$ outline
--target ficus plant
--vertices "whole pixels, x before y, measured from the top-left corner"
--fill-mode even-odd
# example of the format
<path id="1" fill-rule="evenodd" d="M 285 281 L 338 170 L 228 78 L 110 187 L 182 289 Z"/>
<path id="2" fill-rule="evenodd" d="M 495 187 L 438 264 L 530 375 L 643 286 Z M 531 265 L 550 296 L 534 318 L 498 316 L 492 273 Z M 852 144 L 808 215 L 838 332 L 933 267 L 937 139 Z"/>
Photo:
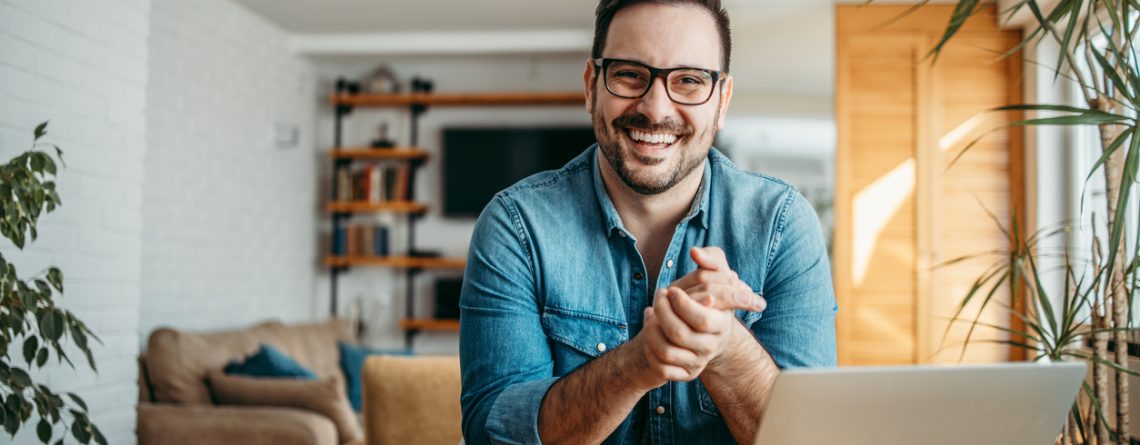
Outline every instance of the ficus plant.
<path id="1" fill-rule="evenodd" d="M 54 359 L 56 366 L 65 363 L 74 369 L 75 365 L 67 353 L 68 341 L 83 354 L 87 365 L 97 370 L 88 340 L 100 341 L 73 312 L 58 307 L 56 300 L 63 295 L 64 281 L 62 270 L 52 266 L 23 279 L 0 250 L 0 420 L 6 433 L 13 437 L 33 420 L 38 439 L 45 444 L 62 444 L 69 435 L 80 443 L 107 444 L 106 438 L 91 421 L 85 401 L 75 393 L 58 393 L 33 379 L 32 370 L 46 366 Z M 21 251 L 37 238 L 37 224 L 40 217 L 57 209 L 62 204 L 56 189 L 57 160 L 63 166 L 63 154 L 59 147 L 42 141 L 47 125 L 46 121 L 35 128 L 32 147 L 0 166 L 0 234 Z"/>

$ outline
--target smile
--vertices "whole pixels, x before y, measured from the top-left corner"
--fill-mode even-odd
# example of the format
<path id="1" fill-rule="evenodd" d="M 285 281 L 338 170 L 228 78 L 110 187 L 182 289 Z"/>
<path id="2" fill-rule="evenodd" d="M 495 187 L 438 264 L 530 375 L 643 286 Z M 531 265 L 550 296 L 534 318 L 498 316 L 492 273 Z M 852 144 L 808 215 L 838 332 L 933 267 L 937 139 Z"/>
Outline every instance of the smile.
<path id="1" fill-rule="evenodd" d="M 670 145 L 677 141 L 678 136 L 676 134 L 664 133 L 652 133 L 631 129 L 627 131 L 632 140 L 649 144 L 659 144 Z"/>

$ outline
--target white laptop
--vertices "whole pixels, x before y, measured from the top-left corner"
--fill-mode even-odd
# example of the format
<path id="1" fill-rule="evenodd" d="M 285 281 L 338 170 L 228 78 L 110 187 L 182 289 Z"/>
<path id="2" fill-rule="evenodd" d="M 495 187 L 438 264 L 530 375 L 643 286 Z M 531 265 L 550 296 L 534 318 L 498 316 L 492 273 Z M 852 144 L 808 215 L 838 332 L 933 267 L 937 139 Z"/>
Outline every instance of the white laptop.
<path id="1" fill-rule="evenodd" d="M 785 370 L 777 380 L 755 440 L 756 445 L 817 445 L 822 444 L 869 445 L 921 444 L 926 445 L 1051 445 L 1055 442 L 1086 373 L 1085 363 L 1033 364 L 1028 362 L 990 365 L 879 367 L 853 367 L 813 370 Z"/>

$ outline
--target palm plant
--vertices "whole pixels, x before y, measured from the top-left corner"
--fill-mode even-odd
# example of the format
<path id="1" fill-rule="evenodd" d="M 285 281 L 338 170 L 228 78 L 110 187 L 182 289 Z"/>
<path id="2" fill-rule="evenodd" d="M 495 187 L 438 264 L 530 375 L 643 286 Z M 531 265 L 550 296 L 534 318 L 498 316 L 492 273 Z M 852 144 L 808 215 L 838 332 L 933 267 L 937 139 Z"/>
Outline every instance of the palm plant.
<path id="1" fill-rule="evenodd" d="M 1020 43 L 1000 57 L 1009 57 L 1048 38 L 1060 46 L 1056 60 L 1037 62 L 1056 73 L 1054 79 L 1067 78 L 1078 86 L 1085 103 L 1082 107 L 1065 104 L 1017 104 L 997 109 L 1049 113 L 1048 117 L 1036 117 L 1014 122 L 1013 126 L 1080 125 L 1096 127 L 1102 153 L 1087 175 L 1086 187 L 1096 175 L 1103 175 L 1105 200 L 1104 213 L 1105 239 L 1094 233 L 1092 245 L 1068 249 L 1062 269 L 1065 277 L 1063 289 L 1051 292 L 1042 279 L 1051 272 L 1038 266 L 1043 255 L 1037 244 L 1044 238 L 1070 228 L 1066 226 L 1025 236 L 1015 219 L 1012 226 L 1004 229 L 1010 248 L 995 265 L 979 277 L 958 307 L 957 322 L 970 302 L 981 302 L 978 316 L 963 321 L 970 323 L 967 344 L 977 325 L 1001 329 L 1011 336 L 1004 343 L 1033 352 L 1036 359 L 1087 360 L 1092 370 L 1091 383 L 1086 383 L 1063 431 L 1063 443 L 1102 444 L 1128 440 L 1129 422 L 1128 376 L 1138 374 L 1127 367 L 1132 300 L 1140 284 L 1140 227 L 1127 228 L 1129 216 L 1138 210 L 1131 195 L 1140 169 L 1140 139 L 1137 135 L 1137 111 L 1140 107 L 1140 70 L 1134 45 L 1140 8 L 1139 0 L 1014 0 L 1001 13 L 1007 18 L 1028 13 L 1034 19 Z M 987 325 L 979 321 L 983 309 L 998 302 L 993 295 L 1008 287 L 1014 315 L 1023 321 L 1025 330 Z M 990 6 L 982 0 L 958 0 L 946 29 L 930 55 L 935 64 L 939 53 L 971 16 Z M 1090 351 L 1080 348 L 1082 340 L 1091 344 Z M 1115 406 L 1109 407 L 1110 391 L 1115 399 Z"/>

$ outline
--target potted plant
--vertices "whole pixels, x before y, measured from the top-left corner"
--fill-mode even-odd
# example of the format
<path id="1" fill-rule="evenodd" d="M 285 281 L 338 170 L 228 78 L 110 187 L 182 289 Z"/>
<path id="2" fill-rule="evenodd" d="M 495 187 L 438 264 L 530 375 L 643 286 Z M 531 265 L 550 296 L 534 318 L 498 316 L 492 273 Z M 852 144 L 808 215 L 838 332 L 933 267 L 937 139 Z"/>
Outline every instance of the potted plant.
<path id="1" fill-rule="evenodd" d="M 7 433 L 13 436 L 37 414 L 36 433 L 40 441 L 46 444 L 56 437 L 57 429 L 64 429 L 55 444 L 61 444 L 68 433 L 80 443 L 107 443 L 101 432 L 89 419 L 87 406 L 81 397 L 73 393 L 56 393 L 44 384 L 36 383 L 29 371 L 43 367 L 54 357 L 57 362 L 75 366 L 65 350 L 67 339 L 84 354 L 88 366 L 95 370 L 96 366 L 89 345 L 89 339 L 99 340 L 73 313 L 57 306 L 55 298 L 63 293 L 63 273 L 57 268 L 51 267 L 27 278 L 20 278 L 14 264 L 8 262 L 0 251 L 0 401 L 0 422 Z M 62 152 L 58 147 L 42 142 L 47 126 L 46 121 L 35 128 L 32 147 L 0 166 L 0 234 L 21 250 L 37 237 L 37 224 L 39 217 L 56 209 L 61 203 L 54 181 L 57 171 L 56 158 L 62 164 Z M 55 158 L 42 148 L 54 148 Z"/>
<path id="2" fill-rule="evenodd" d="M 1048 272 L 1040 267 L 1038 244 L 1043 238 L 1074 229 L 1065 225 L 1026 235 L 1015 218 L 1011 227 L 1004 227 L 1010 248 L 984 275 L 978 278 L 961 302 L 954 320 L 970 323 L 967 345 L 976 326 L 988 326 L 1010 334 L 1006 344 L 1027 350 L 1036 359 L 1087 361 L 1092 371 L 1091 383 L 1084 384 L 1060 438 L 1063 443 L 1086 444 L 1128 443 L 1129 419 L 1128 375 L 1139 375 L 1127 367 L 1129 334 L 1136 330 L 1131 323 L 1131 302 L 1140 280 L 1140 251 L 1127 247 L 1138 246 L 1140 227 L 1128 227 L 1128 215 L 1138 212 L 1132 194 L 1140 167 L 1140 139 L 1137 134 L 1137 111 L 1140 106 L 1140 73 L 1135 45 L 1140 5 L 1136 0 L 1062 0 L 1056 1 L 1018 0 L 1001 12 L 1007 18 L 1028 12 L 1033 18 L 1033 25 L 1027 28 L 1022 41 L 1000 57 L 1008 57 L 1046 38 L 1060 45 L 1057 59 L 1034 62 L 1077 84 L 1085 104 L 1016 104 L 997 109 L 1049 114 L 1014 122 L 1013 126 L 1066 125 L 1091 125 L 1098 131 L 1101 155 L 1086 177 L 1103 176 L 1104 208 L 1088 209 L 1093 215 L 1091 245 L 1071 247 L 1064 256 L 1064 285 L 1058 291 L 1044 284 Z M 988 325 L 979 321 L 980 312 L 995 302 L 994 294 L 1003 287 L 1009 290 L 1013 307 L 1028 308 L 1013 314 L 1024 322 L 1025 330 Z M 990 5 L 980 0 L 959 0 L 942 36 L 931 53 L 932 63 L 969 17 Z M 979 316 L 962 318 L 966 305 L 977 300 L 980 304 Z M 1109 408 L 1110 392 L 1116 404 Z"/>

